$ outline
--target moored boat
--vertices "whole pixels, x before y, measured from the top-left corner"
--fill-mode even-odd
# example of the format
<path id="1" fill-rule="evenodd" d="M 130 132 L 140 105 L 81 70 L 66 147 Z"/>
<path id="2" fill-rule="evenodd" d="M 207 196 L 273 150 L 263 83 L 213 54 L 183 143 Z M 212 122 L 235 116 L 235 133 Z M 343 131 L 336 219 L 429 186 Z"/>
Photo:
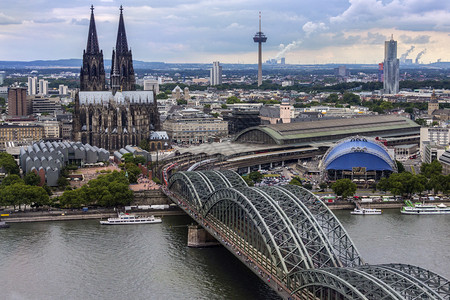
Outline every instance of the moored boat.
<path id="1" fill-rule="evenodd" d="M 432 204 L 419 203 L 415 203 L 414 205 L 409 201 L 406 206 L 402 206 L 401 213 L 404 214 L 424 215 L 445 214 L 450 214 L 450 207 L 448 207 L 444 204 L 442 203 L 438 205 Z"/>
<path id="2" fill-rule="evenodd" d="M 378 209 L 364 208 L 357 209 L 359 208 L 355 208 L 351 213 L 351 214 L 358 215 L 380 215 L 382 214 L 382 210 Z"/>
<path id="3" fill-rule="evenodd" d="M 152 216 L 145 217 L 141 216 L 137 216 L 133 214 L 123 213 L 118 213 L 118 216 L 113 218 L 109 218 L 106 220 L 102 220 L 101 219 L 100 224 L 105 225 L 121 225 L 142 224 L 146 224 L 161 223 L 162 219 L 161 218 L 157 218 L 152 215 Z"/>
<path id="4" fill-rule="evenodd" d="M 11 226 L 5 222 L 0 220 L 0 228 L 8 228 Z"/>

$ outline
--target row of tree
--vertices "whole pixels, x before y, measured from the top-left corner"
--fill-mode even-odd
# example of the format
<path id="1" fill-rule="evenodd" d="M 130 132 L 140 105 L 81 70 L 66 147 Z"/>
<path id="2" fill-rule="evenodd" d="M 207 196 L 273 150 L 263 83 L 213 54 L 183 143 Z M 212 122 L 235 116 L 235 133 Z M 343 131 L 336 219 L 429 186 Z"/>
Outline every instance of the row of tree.
<path id="1" fill-rule="evenodd" d="M 80 208 L 84 206 L 112 207 L 129 205 L 133 198 L 133 193 L 129 188 L 129 182 L 127 177 L 125 171 L 117 172 L 119 171 L 115 171 L 108 174 L 100 175 L 95 179 L 90 180 L 89 182 L 80 188 L 73 190 L 66 190 L 57 200 L 59 201 L 59 205 L 64 208 Z"/>
<path id="2" fill-rule="evenodd" d="M 51 204 L 50 198 L 51 192 L 50 188 L 46 185 L 42 187 L 38 186 L 40 179 L 34 172 L 30 172 L 22 179 L 18 174 L 11 174 L 5 177 L 0 185 L 0 206 L 14 206 L 14 210 L 18 206 L 20 210 L 22 205 L 26 205 L 34 207 L 38 207 Z"/>
<path id="3" fill-rule="evenodd" d="M 446 194 L 450 193 L 450 175 L 442 175 L 442 166 L 436 159 L 431 163 L 423 163 L 421 166 L 421 173 L 416 175 L 408 172 L 396 173 L 391 174 L 388 178 L 383 178 L 378 182 L 377 187 L 380 190 L 385 191 L 389 191 L 394 195 L 405 195 L 410 196 L 415 193 L 420 194 L 426 191 L 431 192 L 432 190 L 436 194 L 440 192 Z"/>

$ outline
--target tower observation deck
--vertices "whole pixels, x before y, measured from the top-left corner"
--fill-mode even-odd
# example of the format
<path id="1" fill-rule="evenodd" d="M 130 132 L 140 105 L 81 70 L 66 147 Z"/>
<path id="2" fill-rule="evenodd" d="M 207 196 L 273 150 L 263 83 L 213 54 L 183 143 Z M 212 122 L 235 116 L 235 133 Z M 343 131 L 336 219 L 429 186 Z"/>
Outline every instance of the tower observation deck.
<path id="1" fill-rule="evenodd" d="M 261 30 L 261 12 L 259 12 L 259 32 L 257 32 L 253 38 L 254 42 L 259 44 L 258 45 L 258 88 L 262 83 L 262 43 L 265 43 L 267 40 L 267 38 Z"/>

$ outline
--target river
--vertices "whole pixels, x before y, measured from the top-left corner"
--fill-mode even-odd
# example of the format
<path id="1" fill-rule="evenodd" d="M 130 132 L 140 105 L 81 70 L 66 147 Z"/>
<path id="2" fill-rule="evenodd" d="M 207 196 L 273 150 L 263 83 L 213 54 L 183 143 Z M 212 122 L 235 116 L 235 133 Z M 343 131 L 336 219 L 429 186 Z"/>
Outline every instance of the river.
<path id="1" fill-rule="evenodd" d="M 162 224 L 127 226 L 100 226 L 97 220 L 11 224 L 11 228 L 0 230 L 0 299 L 210 299 L 276 299 L 276 294 L 271 290 L 231 254 L 223 248 L 193 249 L 186 247 L 187 226 L 192 221 L 188 216 L 164 217 Z M 450 223 L 450 216 L 403 216 L 396 210 L 387 210 L 380 216 L 351 216 L 348 211 L 334 211 L 349 233 L 366 262 L 373 263 L 401 262 L 418 265 L 450 278 L 450 237 L 448 230 Z"/>

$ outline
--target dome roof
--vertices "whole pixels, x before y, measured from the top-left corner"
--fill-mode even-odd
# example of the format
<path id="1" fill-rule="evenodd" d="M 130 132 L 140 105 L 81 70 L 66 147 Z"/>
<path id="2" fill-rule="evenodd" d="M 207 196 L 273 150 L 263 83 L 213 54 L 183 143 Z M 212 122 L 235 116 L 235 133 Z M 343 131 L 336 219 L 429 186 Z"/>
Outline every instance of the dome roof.
<path id="1" fill-rule="evenodd" d="M 353 167 L 365 167 L 368 172 L 369 170 L 376 171 L 381 171 L 385 170 L 390 171 L 396 171 L 396 165 L 384 146 L 376 141 L 363 137 L 351 137 L 340 141 L 338 144 L 328 150 L 323 159 L 321 164 L 323 169 L 330 170 L 330 169 L 337 170 L 352 170 Z"/>

